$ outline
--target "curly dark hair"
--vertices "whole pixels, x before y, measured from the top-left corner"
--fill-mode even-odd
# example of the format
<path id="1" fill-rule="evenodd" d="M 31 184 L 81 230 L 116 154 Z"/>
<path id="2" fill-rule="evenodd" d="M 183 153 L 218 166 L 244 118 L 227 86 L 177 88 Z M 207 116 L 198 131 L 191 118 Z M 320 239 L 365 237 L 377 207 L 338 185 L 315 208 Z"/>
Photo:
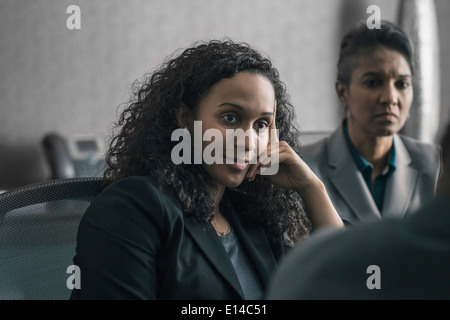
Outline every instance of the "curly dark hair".
<path id="1" fill-rule="evenodd" d="M 171 158 L 171 150 L 178 143 L 170 140 L 172 132 L 179 127 L 176 115 L 178 108 L 182 106 L 192 110 L 198 105 L 202 98 L 206 96 L 213 85 L 225 78 L 229 78 L 242 71 L 250 72 L 262 75 L 268 79 L 274 87 L 277 110 L 275 119 L 280 141 L 284 140 L 297 152 L 299 152 L 299 133 L 293 124 L 295 114 L 284 85 L 280 80 L 278 70 L 272 66 L 271 61 L 246 43 L 236 43 L 229 39 L 198 42 L 178 55 L 169 56 L 155 72 L 145 74 L 143 83 L 134 82 L 132 99 L 121 114 L 114 128 L 118 133 L 111 139 L 106 158 L 107 168 L 104 173 L 105 185 L 125 177 L 135 175 L 141 176 L 148 175 L 154 177 L 159 183 L 159 188 L 176 196 L 181 203 L 186 215 L 192 215 L 201 220 L 210 221 L 213 216 L 214 202 L 206 187 L 210 178 L 201 164 L 174 164 Z M 226 190 L 224 196 L 231 201 L 236 211 L 242 216 L 262 225 L 270 237 L 277 242 L 290 245 L 305 237 L 311 229 L 311 223 L 308 215 L 305 211 L 301 197 L 294 191 L 282 189 L 272 184 L 263 176 L 258 176 L 251 182 L 245 180 L 238 187 Z"/>

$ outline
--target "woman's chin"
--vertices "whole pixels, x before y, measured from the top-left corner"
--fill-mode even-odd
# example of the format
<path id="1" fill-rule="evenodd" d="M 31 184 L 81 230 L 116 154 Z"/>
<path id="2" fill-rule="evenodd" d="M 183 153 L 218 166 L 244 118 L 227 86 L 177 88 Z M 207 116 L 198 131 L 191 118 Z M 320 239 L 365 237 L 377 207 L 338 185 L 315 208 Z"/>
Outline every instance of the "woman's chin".
<path id="1" fill-rule="evenodd" d="M 216 164 L 214 165 L 205 166 L 206 170 L 211 178 L 218 184 L 230 188 L 235 188 L 242 184 L 244 180 L 248 170 L 248 168 L 237 169 L 227 164 Z"/>
<path id="2" fill-rule="evenodd" d="M 235 188 L 241 185 L 244 180 L 245 176 L 241 178 L 231 179 L 225 184 L 226 187 L 231 188 Z"/>

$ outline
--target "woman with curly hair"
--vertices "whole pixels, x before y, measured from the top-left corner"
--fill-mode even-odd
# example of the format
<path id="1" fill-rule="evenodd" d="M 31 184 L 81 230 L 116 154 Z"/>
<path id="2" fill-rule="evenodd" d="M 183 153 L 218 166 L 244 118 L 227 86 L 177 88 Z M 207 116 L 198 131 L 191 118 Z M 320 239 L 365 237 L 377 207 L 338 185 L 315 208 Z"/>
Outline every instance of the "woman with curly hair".
<path id="1" fill-rule="evenodd" d="M 294 111 L 277 71 L 269 60 L 245 43 L 216 40 L 197 44 L 178 55 L 169 58 L 155 71 L 147 76 L 143 84 L 136 84 L 132 99 L 121 115 L 106 158 L 108 166 L 104 175 L 105 186 L 85 214 L 79 226 L 75 262 L 81 269 L 81 288 L 73 290 L 71 299 L 261 299 L 268 279 L 287 249 L 307 236 L 311 229 L 329 225 L 342 226 L 342 222 L 334 209 L 322 183 L 298 156 L 298 132 L 293 125 Z M 201 150 L 203 154 L 218 139 L 204 139 L 208 129 L 220 133 L 225 143 L 213 151 L 215 159 L 221 158 L 225 161 L 206 162 L 186 161 L 180 163 L 173 160 L 173 152 L 181 142 L 173 137 L 173 133 L 182 128 L 193 141 L 201 136 Z M 243 145 L 225 139 L 229 130 L 246 132 Z M 193 148 L 182 151 L 184 159 L 198 157 Z M 277 170 L 268 176 L 262 172 L 276 165 Z M 237 156 L 239 147 L 244 150 L 242 159 Z"/>

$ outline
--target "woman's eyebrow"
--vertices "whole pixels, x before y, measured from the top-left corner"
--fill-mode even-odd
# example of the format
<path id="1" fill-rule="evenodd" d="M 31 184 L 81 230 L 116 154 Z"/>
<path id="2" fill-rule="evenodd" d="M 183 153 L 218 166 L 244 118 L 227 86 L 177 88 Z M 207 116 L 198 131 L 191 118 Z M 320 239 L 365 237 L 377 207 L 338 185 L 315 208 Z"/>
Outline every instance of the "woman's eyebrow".
<path id="1" fill-rule="evenodd" d="M 381 76 L 381 74 L 377 72 L 371 71 L 365 73 L 360 77 L 375 76 Z"/>
<path id="2" fill-rule="evenodd" d="M 225 102 L 225 103 L 220 104 L 219 107 L 226 106 L 230 106 L 238 109 L 242 111 L 245 111 L 245 107 L 244 109 L 242 106 L 232 103 Z M 262 112 L 261 115 L 268 116 L 273 115 L 273 112 Z"/>
<path id="3" fill-rule="evenodd" d="M 373 76 L 379 77 L 383 77 L 383 74 L 378 72 L 371 71 L 364 73 L 361 77 L 361 78 Z M 409 78 L 413 77 L 409 74 L 402 74 L 404 75 L 399 75 L 396 77 L 405 78 Z"/>
<path id="4" fill-rule="evenodd" d="M 230 106 L 238 109 L 242 111 L 246 110 L 241 106 L 236 104 L 226 102 L 221 104 L 220 103 L 219 107 L 224 106 Z"/>

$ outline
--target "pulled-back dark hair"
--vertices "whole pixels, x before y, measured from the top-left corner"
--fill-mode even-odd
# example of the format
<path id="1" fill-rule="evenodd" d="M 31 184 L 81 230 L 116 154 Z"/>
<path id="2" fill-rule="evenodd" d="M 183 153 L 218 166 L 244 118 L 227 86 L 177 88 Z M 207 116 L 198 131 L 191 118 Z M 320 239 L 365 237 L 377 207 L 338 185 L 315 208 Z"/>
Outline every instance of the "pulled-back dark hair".
<path id="1" fill-rule="evenodd" d="M 193 110 L 208 93 L 212 86 L 223 79 L 232 77 L 239 72 L 246 71 L 263 75 L 273 84 L 277 108 L 275 119 L 280 141 L 284 140 L 297 152 L 299 152 L 299 134 L 293 123 L 294 111 L 278 72 L 269 60 L 245 43 L 236 43 L 228 39 L 223 41 L 200 42 L 178 55 L 170 57 L 155 71 L 146 75 L 143 83 L 135 82 L 132 99 L 121 114 L 115 129 L 120 131 L 112 138 L 106 159 L 107 165 L 104 175 L 105 185 L 125 177 L 135 175 L 149 175 L 156 178 L 161 189 L 175 195 L 181 203 L 185 214 L 192 215 L 201 220 L 210 220 L 213 216 L 214 203 L 212 197 L 206 188 L 210 178 L 202 166 L 197 164 L 174 164 L 171 158 L 171 150 L 179 142 L 171 141 L 172 132 L 178 128 L 177 111 L 182 106 Z M 311 227 L 309 218 L 303 209 L 301 198 L 294 191 L 282 189 L 272 184 L 264 176 L 257 176 L 253 182 L 245 181 L 236 188 L 226 189 L 225 195 L 232 203 L 239 214 L 261 224 L 272 238 L 286 244 L 291 244 L 307 235 Z"/>
<path id="2" fill-rule="evenodd" d="M 398 27 L 391 23 L 383 20 L 379 29 L 369 29 L 364 22 L 349 31 L 343 38 L 341 42 L 338 66 L 337 80 L 342 83 L 348 85 L 351 80 L 353 58 L 357 56 L 362 50 L 373 49 L 379 46 L 383 46 L 396 51 L 403 55 L 409 65 L 412 73 L 414 69 L 412 56 L 413 54 L 410 40 L 406 34 Z"/>

